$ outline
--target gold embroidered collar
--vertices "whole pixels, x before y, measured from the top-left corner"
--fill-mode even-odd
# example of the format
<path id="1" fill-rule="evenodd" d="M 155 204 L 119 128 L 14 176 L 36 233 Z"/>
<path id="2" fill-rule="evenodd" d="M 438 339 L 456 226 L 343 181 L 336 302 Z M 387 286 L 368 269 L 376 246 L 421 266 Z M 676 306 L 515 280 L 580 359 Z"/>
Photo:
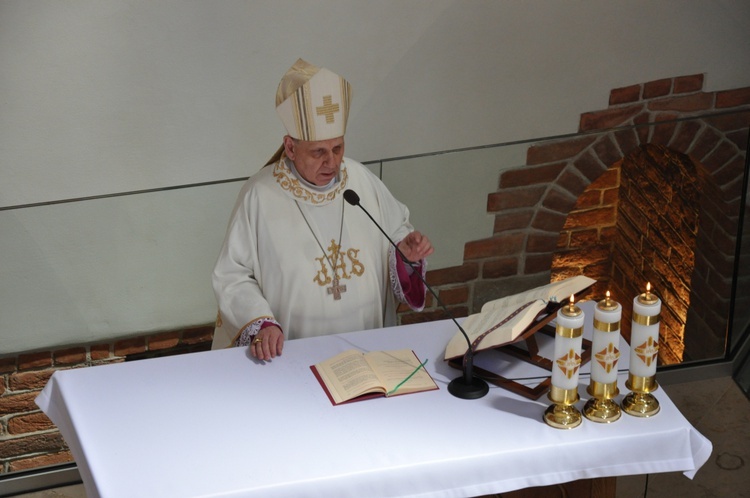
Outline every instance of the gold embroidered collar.
<path id="1" fill-rule="evenodd" d="M 275 163 L 274 168 L 273 175 L 281 188 L 289 195 L 296 200 L 302 202 L 313 205 L 324 205 L 329 203 L 335 199 L 346 187 L 348 176 L 344 160 L 342 160 L 340 171 L 340 179 L 332 189 L 324 192 L 318 192 L 310 189 L 301 182 L 292 172 L 286 164 L 286 155 L 282 154 L 281 158 Z"/>

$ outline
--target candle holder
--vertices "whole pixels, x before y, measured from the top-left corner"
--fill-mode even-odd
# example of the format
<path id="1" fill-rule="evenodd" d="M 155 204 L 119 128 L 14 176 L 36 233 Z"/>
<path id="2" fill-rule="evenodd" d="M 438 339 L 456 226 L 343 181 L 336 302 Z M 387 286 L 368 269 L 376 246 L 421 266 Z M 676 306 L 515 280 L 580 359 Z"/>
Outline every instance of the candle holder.
<path id="1" fill-rule="evenodd" d="M 583 414 L 589 420 L 600 423 L 611 423 L 621 418 L 621 410 L 618 404 L 613 400 L 619 393 L 617 382 L 617 364 L 620 356 L 619 345 L 622 308 L 619 303 L 611 299 L 608 290 L 605 299 L 597 303 L 595 310 L 593 338 L 593 354 L 591 364 L 591 372 L 590 383 L 587 389 L 588 394 L 592 396 L 584 407 Z"/>
<path id="2" fill-rule="evenodd" d="M 582 422 L 582 414 L 574 405 L 580 398 L 578 394 L 578 380 L 581 361 L 584 314 L 582 310 L 574 304 L 572 295 L 568 304 L 562 307 L 558 312 L 556 321 L 555 352 L 551 381 L 551 387 L 547 397 L 554 403 L 545 410 L 543 419 L 549 426 L 559 429 L 571 429 L 579 426 Z"/>
<path id="3" fill-rule="evenodd" d="M 553 402 L 544 412 L 544 421 L 550 426 L 559 429 L 571 429 L 579 426 L 582 422 L 582 417 L 581 412 L 573 405 L 580 400 L 577 389 L 562 389 L 552 385 L 548 394 L 548 399 Z"/>
<path id="4" fill-rule="evenodd" d="M 649 417 L 655 415 L 659 412 L 660 408 L 658 400 L 650 393 L 658 389 L 658 385 L 654 376 L 648 377 L 642 377 L 629 374 L 626 386 L 631 392 L 623 398 L 622 406 L 623 410 L 630 415 L 641 417 Z"/>
<path id="5" fill-rule="evenodd" d="M 660 409 L 658 401 L 651 393 L 659 389 L 655 378 L 659 346 L 659 335 L 661 302 L 659 298 L 650 291 L 650 283 L 646 287 L 646 292 L 634 298 L 633 305 L 632 327 L 630 344 L 631 349 L 629 375 L 625 385 L 631 392 L 623 399 L 622 406 L 623 410 L 630 415 L 641 417 L 649 417 L 657 414 Z"/>

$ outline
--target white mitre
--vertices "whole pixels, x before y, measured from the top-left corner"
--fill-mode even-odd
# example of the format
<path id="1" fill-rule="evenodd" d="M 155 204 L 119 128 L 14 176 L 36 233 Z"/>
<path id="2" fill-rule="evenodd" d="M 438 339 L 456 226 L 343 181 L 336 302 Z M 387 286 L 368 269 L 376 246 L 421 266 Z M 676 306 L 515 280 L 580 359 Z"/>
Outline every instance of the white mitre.
<path id="1" fill-rule="evenodd" d="M 342 77 L 324 68 L 319 68 L 299 58 L 280 81 L 276 97 L 276 110 L 289 135 L 293 138 L 306 141 L 322 141 L 344 136 L 350 107 L 352 92 L 350 84 Z"/>

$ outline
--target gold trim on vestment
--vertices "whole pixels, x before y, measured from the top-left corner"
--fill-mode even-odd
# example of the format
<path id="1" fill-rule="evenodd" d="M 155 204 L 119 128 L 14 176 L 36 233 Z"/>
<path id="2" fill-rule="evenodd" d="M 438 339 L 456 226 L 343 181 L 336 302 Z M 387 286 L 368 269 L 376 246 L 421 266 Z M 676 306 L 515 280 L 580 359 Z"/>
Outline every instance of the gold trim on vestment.
<path id="1" fill-rule="evenodd" d="M 305 187 L 295 175 L 294 175 L 286 164 L 286 155 L 284 153 L 275 165 L 273 174 L 279 186 L 290 194 L 297 200 L 316 205 L 326 204 L 332 201 L 346 188 L 348 176 L 343 159 L 340 168 L 340 178 L 335 188 L 325 192 L 318 192 L 312 191 Z"/>

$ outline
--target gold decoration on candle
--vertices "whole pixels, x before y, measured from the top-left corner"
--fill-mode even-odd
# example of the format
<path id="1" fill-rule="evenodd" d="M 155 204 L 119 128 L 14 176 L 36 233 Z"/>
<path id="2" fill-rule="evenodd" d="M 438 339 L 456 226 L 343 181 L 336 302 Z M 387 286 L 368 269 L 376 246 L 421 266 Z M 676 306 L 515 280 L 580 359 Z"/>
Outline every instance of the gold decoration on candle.
<path id="1" fill-rule="evenodd" d="M 611 298 L 608 290 L 605 299 L 598 302 L 595 310 L 593 347 L 600 350 L 594 353 L 590 382 L 586 392 L 593 397 L 588 400 L 584 408 L 583 413 L 586 418 L 595 422 L 604 423 L 612 423 L 621 417 L 620 407 L 612 400 L 620 393 L 617 384 L 617 366 L 620 356 L 619 346 L 620 336 L 621 306 Z"/>
<path id="2" fill-rule="evenodd" d="M 658 389 L 658 385 L 655 379 L 655 375 L 659 345 L 659 331 L 661 304 L 660 298 L 651 292 L 650 281 L 646 287 L 646 292 L 639 295 L 633 300 L 633 311 L 631 337 L 631 362 L 628 378 L 625 385 L 631 391 L 622 401 L 622 409 L 630 415 L 638 417 L 649 417 L 657 414 L 661 410 L 658 401 L 651 393 Z"/>
<path id="3" fill-rule="evenodd" d="M 581 363 L 582 337 L 584 316 L 583 312 L 574 302 L 574 296 L 571 295 L 569 303 L 561 308 L 558 312 L 556 324 L 555 347 L 555 360 L 553 364 L 552 381 L 548 397 L 552 404 L 545 410 L 543 419 L 549 426 L 559 429 L 571 429 L 579 426 L 582 422 L 581 412 L 574 405 L 580 398 L 578 394 L 578 376 Z"/>

